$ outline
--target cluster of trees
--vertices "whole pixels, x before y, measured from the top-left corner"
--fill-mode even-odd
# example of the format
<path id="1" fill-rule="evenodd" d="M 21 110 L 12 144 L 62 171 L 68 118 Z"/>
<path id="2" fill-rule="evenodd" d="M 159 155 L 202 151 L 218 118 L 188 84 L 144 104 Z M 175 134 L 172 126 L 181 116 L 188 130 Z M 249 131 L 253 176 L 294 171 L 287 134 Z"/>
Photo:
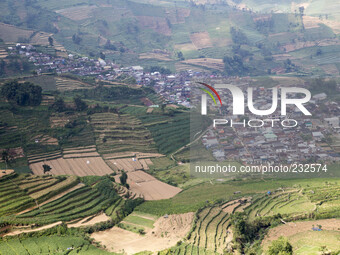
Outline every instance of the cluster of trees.
<path id="1" fill-rule="evenodd" d="M 73 43 L 78 44 L 79 45 L 82 40 L 82 39 L 79 34 L 73 34 L 72 39 Z"/>
<path id="2" fill-rule="evenodd" d="M 120 177 L 119 176 L 121 184 L 126 187 L 129 188 L 129 185 L 127 183 L 128 176 L 126 172 L 124 171 L 122 171 L 122 173 Z"/>
<path id="3" fill-rule="evenodd" d="M 231 27 L 230 31 L 232 38 L 233 43 L 238 44 L 248 44 L 249 42 L 247 36 L 240 30 L 233 27 Z"/>
<path id="4" fill-rule="evenodd" d="M 313 94 L 321 93 L 323 92 L 327 94 L 328 95 L 337 94 L 335 93 L 337 90 L 337 82 L 334 80 L 326 80 L 323 78 L 316 78 L 310 81 L 310 87 Z"/>
<path id="5" fill-rule="evenodd" d="M 233 57 L 226 56 L 223 58 L 224 68 L 225 72 L 229 75 L 241 75 L 249 71 L 249 68 L 243 64 L 243 60 L 241 56 L 237 55 L 231 56 Z"/>
<path id="6" fill-rule="evenodd" d="M 50 107 L 50 109 L 52 109 L 56 111 L 57 112 L 63 112 L 68 110 L 68 108 L 63 98 L 59 97 L 55 100 L 55 101 Z M 88 106 L 84 100 L 83 100 L 78 96 L 77 96 L 73 98 L 76 110 L 79 111 L 83 111 L 89 108 L 88 107 Z"/>
<path id="7" fill-rule="evenodd" d="M 24 106 L 35 106 L 40 105 L 42 98 L 42 88 L 39 86 L 29 82 L 26 82 L 22 84 L 19 84 L 18 81 L 10 81 L 6 83 L 5 83 L 3 87 L 1 89 L 1 95 L 7 99 L 9 101 L 16 103 L 17 105 Z"/>
<path id="8" fill-rule="evenodd" d="M 258 20 L 255 22 L 256 30 L 264 34 L 267 34 L 273 30 L 274 22 L 272 18 L 268 19 L 262 20 Z"/>
<path id="9" fill-rule="evenodd" d="M 288 60 L 285 60 L 283 64 L 284 64 L 285 71 L 288 73 L 290 72 L 297 71 L 298 69 L 298 67 L 293 63 L 292 63 L 290 59 L 286 59 Z"/>
<path id="10" fill-rule="evenodd" d="M 235 242 L 235 247 L 240 253 L 245 254 L 256 254 L 256 249 L 259 248 L 254 245 L 250 248 L 248 247 L 257 240 L 262 240 L 268 228 L 276 226 L 281 223 L 280 222 L 281 215 L 280 214 L 270 217 L 262 218 L 254 220 L 256 221 L 251 222 L 247 220 L 247 216 L 243 213 L 236 213 L 231 216 L 231 222 L 233 226 L 233 230 Z"/>
<path id="11" fill-rule="evenodd" d="M 116 51 L 117 49 L 117 47 L 113 44 L 112 44 L 110 40 L 107 40 L 106 44 L 104 46 L 105 49 L 110 50 Z"/>

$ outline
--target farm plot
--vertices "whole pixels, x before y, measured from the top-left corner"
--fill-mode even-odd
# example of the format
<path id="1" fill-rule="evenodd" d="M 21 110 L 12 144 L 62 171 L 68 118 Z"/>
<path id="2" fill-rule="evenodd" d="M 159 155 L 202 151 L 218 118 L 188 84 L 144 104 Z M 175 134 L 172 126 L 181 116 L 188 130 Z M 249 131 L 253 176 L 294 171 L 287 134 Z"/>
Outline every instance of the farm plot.
<path id="1" fill-rule="evenodd" d="M 130 186 L 130 190 L 134 193 L 142 197 L 146 200 L 154 200 L 167 199 L 172 197 L 179 193 L 181 189 L 162 182 L 158 180 L 152 176 L 148 174 L 143 171 L 132 171 L 127 173 L 128 177 L 127 181 Z M 119 178 L 117 176 L 116 181 L 119 182 Z"/>
<path id="2" fill-rule="evenodd" d="M 4 176 L 13 174 L 14 172 L 14 170 L 10 169 L 6 169 L 8 170 L 0 170 L 0 178 L 4 177 Z"/>
<path id="3" fill-rule="evenodd" d="M 76 7 L 72 7 L 58 10 L 56 12 L 70 19 L 77 21 L 90 18 L 93 10 L 97 8 L 96 6 L 74 6 Z"/>
<path id="4" fill-rule="evenodd" d="M 303 214 L 305 213 L 312 212 L 316 207 L 315 203 L 314 203 L 306 196 L 299 192 L 299 190 L 289 190 L 284 192 L 280 191 L 272 195 L 261 195 L 256 197 L 253 201 L 251 205 L 244 210 L 248 216 L 251 221 L 257 217 L 267 216 L 271 216 L 279 213 L 282 215 L 290 215 L 290 216 Z"/>
<path id="5" fill-rule="evenodd" d="M 31 30 L 26 30 L 18 28 L 14 26 L 2 23 L 0 23 L 0 38 L 4 40 L 6 42 L 18 42 L 19 37 L 20 38 L 24 38 L 28 39 L 33 33 L 33 31 Z"/>
<path id="6" fill-rule="evenodd" d="M 7 178 L 2 181 L 0 191 L 1 195 L 0 202 L 1 207 L 0 211 L 0 215 L 7 215 L 13 213 L 17 213 L 22 211 L 28 208 L 33 208 L 34 205 L 39 202 L 45 201 L 50 198 L 61 193 L 66 190 L 75 186 L 79 181 L 77 177 L 63 177 L 55 178 L 48 176 L 41 177 L 25 174 L 27 175 L 13 175 Z"/>
<path id="7" fill-rule="evenodd" d="M 170 55 L 165 53 L 160 53 L 150 52 L 148 53 L 143 53 L 139 55 L 139 59 L 155 59 L 163 61 L 173 61 L 170 57 Z"/>
<path id="8" fill-rule="evenodd" d="M 91 146 L 80 147 L 70 148 L 64 148 L 63 151 L 63 157 L 64 159 L 73 158 L 83 158 L 92 157 L 96 157 L 100 156 L 96 150 L 96 146 L 95 145 L 91 145 Z"/>
<path id="9" fill-rule="evenodd" d="M 35 224 L 44 225 L 54 223 L 60 221 L 66 222 L 69 221 L 73 221 L 77 219 L 82 219 L 89 216 L 96 216 L 100 212 L 107 209 L 121 199 L 113 188 L 113 184 L 107 179 L 103 179 L 91 187 L 85 186 L 68 193 L 60 198 L 40 206 L 40 207 L 25 213 L 18 215 L 7 216 L 2 218 L 2 221 L 11 224 L 21 224 L 26 225 Z"/>
<path id="10" fill-rule="evenodd" d="M 321 19 L 318 17 L 316 17 L 304 15 L 303 17 L 303 21 L 305 29 L 318 28 L 320 27 L 320 24 L 324 24 L 330 27 L 335 33 L 339 34 L 340 32 L 340 22 L 335 20 Z"/>
<path id="11" fill-rule="evenodd" d="M 169 36 L 171 35 L 171 30 L 168 24 L 168 23 L 164 17 L 160 17 L 142 16 L 138 16 L 136 17 L 138 20 L 140 25 L 146 28 L 149 28 L 153 30 L 158 33 Z"/>
<path id="12" fill-rule="evenodd" d="M 262 242 L 262 246 L 265 251 L 268 247 L 271 241 L 278 239 L 281 235 L 287 237 L 289 241 L 299 239 L 303 236 L 313 236 L 316 238 L 310 239 L 316 242 L 320 242 L 320 238 L 324 235 L 324 232 L 333 231 L 333 235 L 340 235 L 340 232 L 338 226 L 340 226 L 340 219 L 326 219 L 324 220 L 307 221 L 299 222 L 292 222 L 270 229 L 268 233 Z M 313 231 L 312 228 L 314 227 L 318 227 L 320 224 L 322 231 Z M 328 243 L 324 239 L 323 241 L 322 245 Z M 318 254 L 316 253 L 304 253 L 307 254 Z M 295 253 L 299 254 L 298 252 Z M 313 247 L 314 246 L 310 244 Z"/>
<path id="13" fill-rule="evenodd" d="M 4 49 L 0 49 L 0 59 L 5 58 L 9 55 L 8 54 L 6 50 Z"/>
<path id="14" fill-rule="evenodd" d="M 191 232 L 188 237 L 188 242 L 192 250 L 202 249 L 203 253 L 214 253 L 223 254 L 224 250 L 230 243 L 232 239 L 232 234 L 231 232 L 229 218 L 230 214 L 223 211 L 221 207 L 217 206 L 215 207 L 208 207 L 196 213 L 196 218 L 197 220 L 193 227 Z"/>
<path id="15" fill-rule="evenodd" d="M 143 168 L 143 166 L 137 159 L 133 158 L 125 158 L 121 159 L 109 160 L 109 162 L 110 162 L 116 166 L 119 170 L 123 170 L 127 172 L 130 172 L 136 170 L 142 170 Z"/>
<path id="16" fill-rule="evenodd" d="M 62 157 L 61 151 L 60 150 L 56 150 L 54 151 L 38 154 L 31 154 L 27 156 L 28 160 L 30 164 L 46 161 L 47 161 L 60 158 Z"/>
<path id="17" fill-rule="evenodd" d="M 196 49 L 202 49 L 212 47 L 212 43 L 208 32 L 201 32 L 197 33 L 192 33 L 190 36 L 190 38 L 192 42 Z"/>
<path id="18" fill-rule="evenodd" d="M 78 252 L 81 254 L 96 255 L 100 255 L 112 254 L 96 247 L 92 245 L 89 241 L 82 238 L 78 236 L 66 236 L 51 235 L 47 236 L 33 237 L 25 239 L 21 237 L 19 238 L 13 238 L 0 241 L 0 253 L 8 255 L 23 254 L 56 254 L 60 253 L 69 252 L 68 248 L 72 247 L 73 249 L 70 254 Z"/>
<path id="19" fill-rule="evenodd" d="M 78 184 L 54 196 L 49 199 L 45 200 L 46 201 L 39 203 L 38 201 L 34 201 L 36 202 L 36 205 L 32 207 L 19 212 L 19 213 L 16 214 L 19 215 L 30 211 L 48 203 L 58 199 L 67 194 L 75 190 L 85 186 L 83 183 L 78 183 Z"/>
<path id="20" fill-rule="evenodd" d="M 62 77 L 56 77 L 56 84 L 57 90 L 62 91 L 67 91 L 79 89 L 88 89 L 92 88 L 92 86 L 86 83 L 76 80 L 66 78 Z"/>
<path id="21" fill-rule="evenodd" d="M 39 135 L 38 135 L 32 138 L 32 142 L 35 141 L 37 143 L 39 143 L 43 145 L 58 145 L 58 140 L 55 138 L 49 136 L 47 135 L 41 134 Z"/>
<path id="22" fill-rule="evenodd" d="M 43 45 L 47 46 L 50 45 L 48 39 L 48 38 L 53 36 L 53 34 L 49 33 L 41 32 L 36 33 L 30 40 L 30 43 L 38 45 Z"/>
<path id="23" fill-rule="evenodd" d="M 47 164 L 52 168 L 49 173 L 53 175 L 68 175 L 83 176 L 94 175 L 101 176 L 113 173 L 109 166 L 108 166 L 101 157 L 92 156 L 94 157 L 76 158 L 66 158 L 68 159 L 60 158 L 54 159 L 47 161 L 43 162 L 31 163 L 30 167 L 33 173 L 37 175 L 43 175 L 43 164 Z"/>
<path id="24" fill-rule="evenodd" d="M 169 116 L 154 113 L 142 116 L 139 116 L 145 127 L 150 131 L 153 138 L 160 153 L 168 154 L 185 145 L 190 142 L 190 119 L 188 113 L 176 113 L 173 117 L 169 118 Z"/>
<path id="25" fill-rule="evenodd" d="M 178 63 L 175 63 L 175 67 L 177 72 L 185 71 L 187 70 L 191 70 L 197 72 L 202 72 L 206 71 L 206 68 L 192 65 L 188 64 L 184 64 L 180 62 L 176 62 Z"/>
<path id="26" fill-rule="evenodd" d="M 225 70 L 224 69 L 224 64 L 222 59 L 204 58 L 201 58 L 197 59 L 193 59 L 182 61 L 180 62 L 186 64 L 201 66 L 204 67 L 211 69 L 215 69 L 221 71 Z"/>
<path id="27" fill-rule="evenodd" d="M 139 151 L 140 152 L 149 152 L 153 153 L 157 152 L 155 146 L 154 142 L 149 131 L 145 128 L 139 120 L 129 115 L 124 114 L 120 115 L 112 113 L 99 113 L 91 116 L 91 121 L 95 134 L 96 142 L 99 153 L 104 155 L 121 152 L 125 152 L 127 153 Z"/>
<path id="28" fill-rule="evenodd" d="M 0 202 L 1 206 L 0 209 L 0 216 L 7 215 L 18 212 L 21 210 L 25 209 L 34 205 L 34 200 L 24 191 L 19 188 L 13 181 L 14 180 L 20 181 L 23 178 L 13 174 L 8 176 L 8 178 L 0 178 L 0 193 L 1 197 Z"/>
<path id="29" fill-rule="evenodd" d="M 190 9 L 178 8 L 174 9 L 166 9 L 166 15 L 171 24 L 176 24 L 185 23 L 185 18 L 190 16 Z"/>
<path id="30" fill-rule="evenodd" d="M 133 254 L 144 251 L 148 251 L 155 252 L 169 248 L 175 245 L 180 240 L 186 236 L 190 229 L 193 219 L 194 213 L 185 213 L 187 214 L 170 215 L 166 217 L 161 217 L 153 223 L 153 228 L 145 228 L 147 220 L 154 221 L 154 218 L 150 220 L 148 216 L 142 215 L 131 215 L 137 217 L 130 221 L 137 222 L 136 228 L 144 227 L 145 229 L 145 235 L 141 235 L 118 227 L 114 227 L 111 229 L 91 234 L 91 237 L 105 245 L 109 251 L 118 252 L 124 251 L 127 254 Z M 129 216 L 122 221 L 128 218 L 131 216 Z"/>

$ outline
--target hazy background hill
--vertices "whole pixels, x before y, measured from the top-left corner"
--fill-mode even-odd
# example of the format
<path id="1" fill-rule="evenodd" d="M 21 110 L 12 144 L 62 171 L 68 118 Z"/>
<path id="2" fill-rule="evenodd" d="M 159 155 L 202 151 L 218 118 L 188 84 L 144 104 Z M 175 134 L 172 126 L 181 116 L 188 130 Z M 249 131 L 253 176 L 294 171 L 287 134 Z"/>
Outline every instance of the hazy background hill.
<path id="1" fill-rule="evenodd" d="M 236 75 L 295 72 L 302 74 L 338 74 L 339 70 L 340 41 L 338 35 L 340 31 L 339 11 L 334 0 L 323 1 L 319 0 L 304 1 L 236 0 L 161 1 L 88 0 L 62 1 L 44 0 L 19 0 L 13 1 L 5 0 L 0 3 L 1 10 L 0 21 L 16 27 L 0 24 L 0 37 L 6 42 L 28 42 L 49 45 L 48 39 L 50 35 L 54 40 L 54 47 L 58 50 L 66 50 L 90 56 L 112 59 L 121 64 L 139 64 L 145 66 L 161 65 L 177 71 L 188 69 L 222 71 Z"/>

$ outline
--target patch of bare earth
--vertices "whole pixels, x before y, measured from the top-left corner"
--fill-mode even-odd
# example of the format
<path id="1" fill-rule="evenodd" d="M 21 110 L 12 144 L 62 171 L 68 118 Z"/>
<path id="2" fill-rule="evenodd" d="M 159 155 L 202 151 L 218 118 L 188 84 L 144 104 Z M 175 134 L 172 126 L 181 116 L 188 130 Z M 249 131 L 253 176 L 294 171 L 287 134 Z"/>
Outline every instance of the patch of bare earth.
<path id="1" fill-rule="evenodd" d="M 281 236 L 289 237 L 298 233 L 300 233 L 308 231 L 312 231 L 313 226 L 316 227 L 321 224 L 323 230 L 328 230 L 339 231 L 340 225 L 340 219 L 336 219 L 334 218 L 332 219 L 328 219 L 311 221 L 291 222 L 288 223 L 274 228 L 271 228 L 268 233 L 265 237 L 262 243 L 262 245 L 268 244 L 272 241 L 277 239 Z"/>
<path id="2" fill-rule="evenodd" d="M 164 17 L 160 17 L 142 16 L 137 16 L 138 21 L 141 26 L 152 29 L 153 30 L 156 32 L 169 36 L 171 35 L 171 30 L 166 19 Z"/>
<path id="3" fill-rule="evenodd" d="M 212 47 L 212 45 L 210 37 L 208 32 L 201 32 L 197 33 L 192 33 L 190 36 L 190 38 L 193 44 L 196 48 L 196 49 L 200 49 Z"/>
<path id="4" fill-rule="evenodd" d="M 205 67 L 212 69 L 214 69 L 218 70 L 223 71 L 224 68 L 224 64 L 222 59 L 204 58 L 201 58 L 197 59 L 191 59 L 183 61 L 181 62 L 185 64 L 190 64 L 197 65 Z"/>
<path id="5" fill-rule="evenodd" d="M 128 173 L 128 182 L 130 186 L 130 190 L 134 193 L 139 194 L 143 196 L 145 200 L 154 200 L 167 199 L 173 197 L 177 194 L 182 191 L 180 188 L 172 186 L 166 183 L 160 181 L 148 174 L 143 171 L 136 171 Z"/>
<path id="6" fill-rule="evenodd" d="M 146 235 L 141 235 L 116 227 L 111 229 L 95 233 L 90 236 L 95 239 L 95 240 L 106 246 L 107 250 L 114 252 L 124 252 L 127 254 L 133 254 L 144 251 L 148 251 L 155 252 L 169 248 L 175 245 L 179 241 L 186 236 L 189 231 L 190 230 L 194 214 L 193 212 L 189 213 L 174 215 L 170 215 L 166 218 L 162 217 L 157 220 L 154 224 L 154 229 L 146 229 Z"/>
<path id="7" fill-rule="evenodd" d="M 14 170 L 10 169 L 6 169 L 8 170 L 0 170 L 0 178 L 2 178 L 4 176 L 14 173 Z"/>
<path id="8" fill-rule="evenodd" d="M 43 175 L 43 169 L 42 165 L 46 163 L 52 168 L 49 174 L 56 175 L 71 175 L 80 176 L 97 175 L 101 176 L 112 173 L 111 169 L 105 162 L 101 157 L 97 157 L 77 158 L 66 158 L 68 159 L 60 158 L 51 160 L 43 162 L 39 162 L 30 164 L 30 167 L 33 173 L 37 175 Z"/>
<path id="9" fill-rule="evenodd" d="M 93 10 L 97 8 L 96 6 L 75 6 L 77 7 L 72 7 L 59 10 L 55 11 L 58 13 L 70 19 L 75 20 L 81 20 L 85 19 L 90 18 Z"/>

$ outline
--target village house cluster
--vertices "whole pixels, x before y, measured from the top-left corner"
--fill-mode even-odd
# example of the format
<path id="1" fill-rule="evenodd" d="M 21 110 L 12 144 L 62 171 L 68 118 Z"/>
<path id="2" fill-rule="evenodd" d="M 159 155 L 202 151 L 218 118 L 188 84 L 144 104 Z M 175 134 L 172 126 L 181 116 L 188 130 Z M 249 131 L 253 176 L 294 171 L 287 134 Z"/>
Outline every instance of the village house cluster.
<path id="1" fill-rule="evenodd" d="M 327 99 L 327 94 L 321 93 L 313 96 L 306 107 L 312 112 L 312 116 L 305 116 L 295 106 L 287 109 L 288 114 L 287 118 L 296 120 L 299 124 L 293 128 L 287 128 L 269 123 L 257 128 L 238 125 L 231 127 L 220 125 L 214 128 L 210 128 L 202 138 L 203 145 L 212 152 L 213 156 L 219 161 L 228 160 L 234 160 L 248 164 L 260 164 L 266 162 L 272 163 L 283 162 L 287 163 L 294 162 L 315 162 L 320 161 L 331 162 L 340 160 L 339 148 L 340 136 L 339 120 L 340 112 L 340 103 Z M 170 104 L 177 104 L 192 108 L 200 103 L 200 95 L 193 93 L 192 88 L 196 81 L 208 80 L 210 84 L 221 83 L 227 83 L 235 85 L 245 91 L 250 83 L 250 78 L 226 77 L 221 75 L 188 70 L 173 74 L 163 74 L 157 71 L 153 72 L 145 72 L 143 67 L 139 66 L 121 67 L 109 60 L 94 59 L 66 54 L 66 56 L 57 56 L 37 51 L 35 47 L 28 45 L 17 44 L 16 47 L 8 47 L 9 54 L 17 54 L 27 57 L 36 67 L 37 74 L 52 72 L 59 74 L 66 73 L 71 73 L 82 76 L 93 76 L 97 79 L 111 81 L 124 74 L 129 77 L 133 77 L 140 86 L 150 86 Z M 223 108 L 209 103 L 209 111 L 216 113 L 216 118 L 229 118 L 238 123 L 244 119 L 232 115 L 232 101 L 231 94 L 218 89 L 224 104 Z M 272 91 L 263 87 L 255 87 L 253 92 L 254 104 L 255 109 L 269 109 L 272 104 Z M 248 112 L 244 117 L 246 120 L 259 118 Z M 265 117 L 282 120 L 282 116 L 273 115 Z M 332 139 L 339 139 L 339 141 L 331 142 Z M 333 143 L 337 146 L 329 146 Z M 154 107 L 158 105 L 147 105 Z"/>
<path id="2" fill-rule="evenodd" d="M 248 164 L 276 163 L 280 163 L 329 162 L 340 161 L 339 149 L 340 131 L 339 125 L 340 107 L 339 102 L 328 100 L 325 93 L 314 95 L 306 106 L 309 111 L 312 112 L 312 116 L 306 116 L 294 106 L 287 108 L 288 116 L 284 117 L 278 115 L 262 116 L 269 121 L 264 121 L 264 125 L 257 125 L 262 127 L 250 127 L 242 124 L 250 119 L 259 119 L 259 116 L 252 115 L 249 111 L 245 116 L 232 116 L 232 101 L 231 94 L 218 90 L 226 106 L 222 108 L 210 104 L 211 111 L 215 111 L 216 115 L 216 119 L 223 118 L 228 118 L 235 121 L 238 124 L 231 127 L 227 125 L 217 125 L 213 127 L 202 137 L 202 141 L 205 147 L 212 151 L 214 157 L 219 161 L 228 160 L 234 160 Z M 254 105 L 256 109 L 269 109 L 272 104 L 272 93 L 270 89 L 266 89 L 262 87 L 258 87 L 254 89 Z M 285 118 L 294 120 L 299 124 L 295 127 L 288 128 L 280 126 L 278 121 L 274 122 L 269 119 L 283 120 Z"/>

